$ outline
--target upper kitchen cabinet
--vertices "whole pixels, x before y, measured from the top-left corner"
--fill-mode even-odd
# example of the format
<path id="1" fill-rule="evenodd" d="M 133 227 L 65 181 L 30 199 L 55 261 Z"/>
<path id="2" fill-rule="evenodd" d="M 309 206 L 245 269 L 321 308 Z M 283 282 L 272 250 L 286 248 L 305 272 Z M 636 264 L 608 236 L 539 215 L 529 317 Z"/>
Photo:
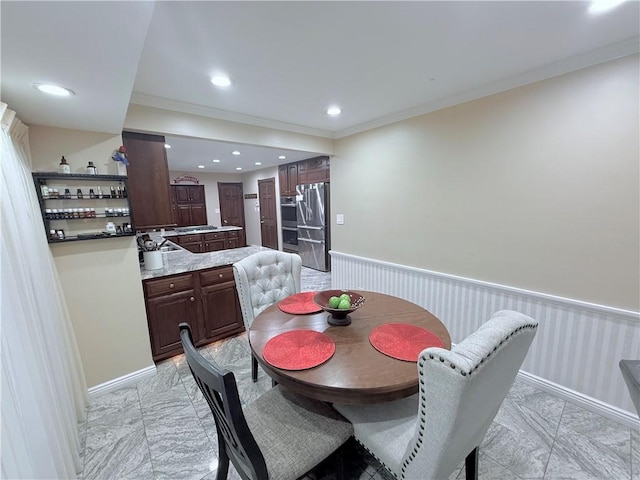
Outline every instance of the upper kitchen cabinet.
<path id="1" fill-rule="evenodd" d="M 164 136 L 136 133 L 124 131 L 122 135 L 129 162 L 127 169 L 129 192 L 129 198 L 133 215 L 136 220 L 136 227 L 141 230 L 171 227 L 175 226 L 171 206 L 169 173 L 165 147 L 165 141 Z"/>
<path id="2" fill-rule="evenodd" d="M 320 156 L 292 163 L 279 166 L 279 174 L 280 196 L 296 196 L 296 186 L 300 184 L 330 182 L 330 158 L 327 156 Z"/>
<path id="3" fill-rule="evenodd" d="M 171 185 L 171 198 L 174 203 L 172 206 L 174 213 L 174 219 L 178 226 L 188 226 L 207 225 L 207 218 L 204 185 Z"/>
<path id="4" fill-rule="evenodd" d="M 279 166 L 279 174 L 280 196 L 296 196 L 296 187 L 298 183 L 298 163 L 293 163 Z"/>
<path id="5" fill-rule="evenodd" d="M 297 175 L 297 184 L 317 183 L 330 181 L 330 160 L 328 156 L 320 156 L 298 162 Z"/>

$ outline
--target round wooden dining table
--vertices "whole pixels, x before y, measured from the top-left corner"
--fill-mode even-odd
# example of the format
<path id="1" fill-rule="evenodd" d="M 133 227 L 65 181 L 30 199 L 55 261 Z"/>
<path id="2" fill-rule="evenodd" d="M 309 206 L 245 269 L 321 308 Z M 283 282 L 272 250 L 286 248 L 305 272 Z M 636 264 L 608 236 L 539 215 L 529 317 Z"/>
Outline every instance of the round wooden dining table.
<path id="1" fill-rule="evenodd" d="M 416 362 L 395 359 L 376 350 L 369 341 L 369 335 L 374 328 L 389 323 L 402 323 L 423 327 L 439 337 L 446 349 L 452 348 L 449 333 L 441 321 L 425 309 L 409 301 L 381 293 L 359 291 L 365 298 L 365 304 L 350 314 L 351 324 L 344 326 L 332 326 L 327 321 L 329 314 L 324 311 L 317 313 L 298 315 L 282 312 L 277 303 L 267 308 L 256 317 L 249 330 L 248 336 L 252 351 L 266 373 L 285 388 L 302 395 L 324 401 L 343 404 L 369 404 L 390 401 L 418 393 L 418 374 Z M 275 367 L 264 359 L 263 350 L 266 343 L 279 334 L 299 329 L 316 331 L 328 335 L 335 344 L 335 353 L 325 362 L 318 366 L 303 370 L 286 370 Z"/>

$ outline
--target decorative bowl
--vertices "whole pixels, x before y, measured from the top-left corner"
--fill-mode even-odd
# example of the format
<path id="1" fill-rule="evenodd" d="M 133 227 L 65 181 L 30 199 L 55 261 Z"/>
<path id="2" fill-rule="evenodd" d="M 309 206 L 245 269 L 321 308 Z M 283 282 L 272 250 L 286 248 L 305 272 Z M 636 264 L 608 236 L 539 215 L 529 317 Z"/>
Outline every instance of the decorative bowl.
<path id="1" fill-rule="evenodd" d="M 349 325 L 351 321 L 349 314 L 358 309 L 365 301 L 365 297 L 356 292 L 343 290 L 327 290 L 316 293 L 312 300 L 330 315 L 327 320 L 329 324 L 339 326 Z M 339 297 L 343 294 L 347 294 L 350 298 L 351 308 L 347 309 L 343 309 L 333 308 L 329 306 L 329 299 L 334 296 Z"/>

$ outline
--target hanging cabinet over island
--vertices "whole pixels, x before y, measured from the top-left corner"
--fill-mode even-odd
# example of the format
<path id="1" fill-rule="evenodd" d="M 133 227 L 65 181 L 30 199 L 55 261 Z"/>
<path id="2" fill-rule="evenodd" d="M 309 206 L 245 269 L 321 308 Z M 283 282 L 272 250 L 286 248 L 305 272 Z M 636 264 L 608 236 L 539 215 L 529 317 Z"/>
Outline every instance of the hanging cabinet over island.
<path id="1" fill-rule="evenodd" d="M 164 136 L 123 131 L 122 136 L 128 159 L 127 174 L 129 179 L 131 208 L 136 220 L 136 227 L 142 231 L 158 228 L 170 228 L 176 225 L 173 216 L 170 197 L 170 183 Z"/>

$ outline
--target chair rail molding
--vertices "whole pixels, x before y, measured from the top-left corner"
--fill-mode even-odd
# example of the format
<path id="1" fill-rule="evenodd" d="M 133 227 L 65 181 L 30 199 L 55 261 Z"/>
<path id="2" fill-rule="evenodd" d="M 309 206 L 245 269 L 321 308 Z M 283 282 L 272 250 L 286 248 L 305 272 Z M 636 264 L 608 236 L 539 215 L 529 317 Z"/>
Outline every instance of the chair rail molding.
<path id="1" fill-rule="evenodd" d="M 626 425 L 637 427 L 639 421 L 618 365 L 622 358 L 637 358 L 640 347 L 640 313 L 442 273 L 358 256 L 332 250 L 331 255 L 332 288 L 381 292 L 409 300 L 429 310 L 447 326 L 453 343 L 459 342 L 474 331 L 497 310 L 508 309 L 521 312 L 539 320 L 539 331 L 523 364 L 519 377 L 526 382 L 584 408 Z"/>

